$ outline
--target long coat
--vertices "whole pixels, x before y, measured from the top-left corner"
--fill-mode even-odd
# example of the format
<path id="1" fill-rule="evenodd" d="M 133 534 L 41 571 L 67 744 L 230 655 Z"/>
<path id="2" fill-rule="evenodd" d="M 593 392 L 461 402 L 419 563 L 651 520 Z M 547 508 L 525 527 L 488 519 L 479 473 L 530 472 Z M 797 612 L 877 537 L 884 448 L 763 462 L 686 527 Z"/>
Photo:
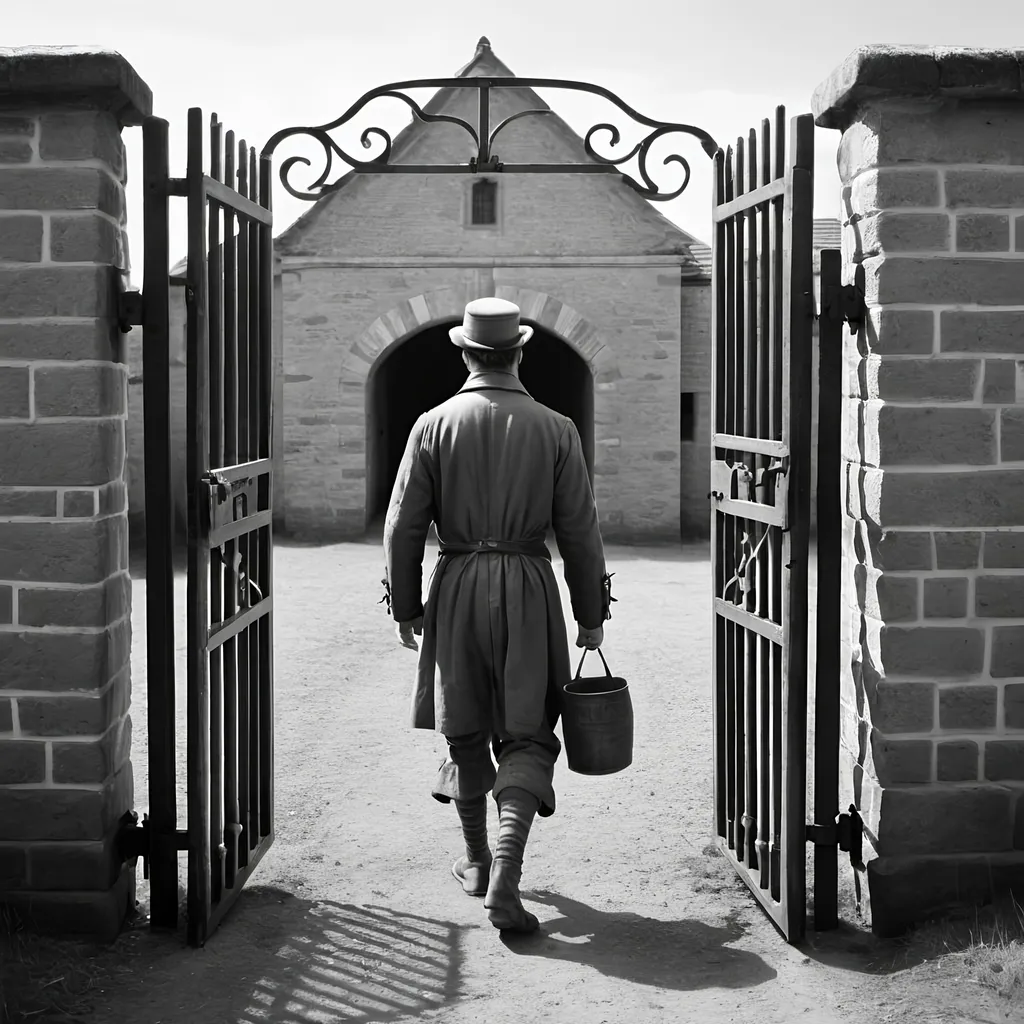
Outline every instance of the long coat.
<path id="1" fill-rule="evenodd" d="M 514 373 L 489 371 L 471 374 L 457 395 L 419 417 L 412 429 L 392 493 L 385 526 L 386 587 L 393 617 L 399 622 L 425 616 L 412 704 L 412 726 L 458 736 L 481 730 L 524 738 L 535 734 L 547 711 L 550 726 L 557 720 L 557 696 L 570 674 L 568 647 L 560 596 L 549 558 L 533 554 L 442 553 L 433 571 L 425 609 L 421 602 L 424 547 L 430 523 L 434 522 L 441 548 L 493 541 L 540 545 L 553 527 L 577 623 L 595 629 L 607 618 L 610 589 L 596 507 L 578 433 L 570 419 L 534 401 Z"/>

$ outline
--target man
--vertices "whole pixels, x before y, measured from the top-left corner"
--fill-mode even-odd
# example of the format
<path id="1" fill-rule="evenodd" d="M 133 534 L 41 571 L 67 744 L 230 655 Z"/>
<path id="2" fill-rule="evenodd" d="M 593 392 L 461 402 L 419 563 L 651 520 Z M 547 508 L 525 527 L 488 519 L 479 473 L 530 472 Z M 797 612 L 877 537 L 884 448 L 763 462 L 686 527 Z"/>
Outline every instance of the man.
<path id="1" fill-rule="evenodd" d="M 422 635 L 412 712 L 414 727 L 442 731 L 450 749 L 431 794 L 442 803 L 454 801 L 462 826 L 466 852 L 451 868 L 467 894 L 482 896 L 491 923 L 498 929 L 530 933 L 538 927 L 538 919 L 523 908 L 519 892 L 523 852 L 535 814 L 550 815 L 556 807 L 551 777 L 561 746 L 555 734 L 561 688 L 571 677 L 564 619 L 545 535 L 553 527 L 579 629 L 577 647 L 599 648 L 611 598 L 597 513 L 578 432 L 569 419 L 533 401 L 520 382 L 517 368 L 533 328 L 520 325 L 517 305 L 489 297 L 467 304 L 463 325 L 450 330 L 451 341 L 461 348 L 470 377 L 454 397 L 421 416 L 413 427 L 395 483 L 385 524 L 386 594 L 402 645 L 415 649 Z M 432 521 L 441 545 L 425 608 L 421 602 L 423 546 Z M 487 792 L 492 792 L 499 809 L 499 834 L 493 856 L 487 841 Z"/>

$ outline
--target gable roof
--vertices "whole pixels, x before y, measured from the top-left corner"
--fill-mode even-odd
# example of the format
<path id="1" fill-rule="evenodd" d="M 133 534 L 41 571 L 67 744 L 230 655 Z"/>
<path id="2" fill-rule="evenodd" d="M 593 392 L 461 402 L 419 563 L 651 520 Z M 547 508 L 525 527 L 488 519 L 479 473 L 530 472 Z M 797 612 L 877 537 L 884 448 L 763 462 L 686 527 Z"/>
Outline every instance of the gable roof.
<path id="1" fill-rule="evenodd" d="M 641 215 L 661 221 L 661 227 L 671 240 L 662 253 L 689 256 L 690 246 L 697 241 L 625 184 L 620 184 L 622 194 L 636 205 Z M 348 171 L 333 191 L 317 201 L 275 239 L 275 248 L 286 255 L 290 245 L 313 224 L 332 201 L 357 175 L 355 171 Z M 453 76 L 460 78 L 483 77 L 515 77 L 514 73 L 495 54 L 487 37 L 482 36 L 470 61 Z M 544 120 L 579 151 L 579 161 L 584 162 L 593 159 L 586 154 L 583 140 L 546 102 L 531 89 L 523 88 L 531 108 L 552 111 Z M 397 163 L 426 126 L 413 115 L 407 125 L 396 135 L 392 145 L 391 162 Z M 431 114 L 441 113 L 458 90 L 451 88 L 441 88 L 423 106 L 424 113 Z M 688 259 L 681 268 L 684 276 L 700 275 L 700 270 L 695 260 Z"/>

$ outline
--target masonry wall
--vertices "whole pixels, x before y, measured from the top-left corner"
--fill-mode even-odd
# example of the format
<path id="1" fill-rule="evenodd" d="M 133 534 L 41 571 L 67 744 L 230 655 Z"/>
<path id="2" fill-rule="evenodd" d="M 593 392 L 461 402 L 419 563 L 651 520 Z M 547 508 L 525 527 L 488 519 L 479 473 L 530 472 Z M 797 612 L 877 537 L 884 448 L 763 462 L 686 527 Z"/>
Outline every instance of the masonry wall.
<path id="1" fill-rule="evenodd" d="M 282 273 L 284 529 L 298 536 L 350 536 L 364 531 L 367 471 L 366 382 L 378 360 L 419 327 L 448 318 L 460 319 L 467 300 L 492 293 L 519 302 L 524 315 L 569 341 L 591 364 L 595 377 L 595 490 L 607 536 L 678 536 L 680 491 L 678 457 L 680 289 L 678 263 L 671 258 L 600 265 L 542 265 L 483 268 L 410 266 L 381 268 L 296 266 L 300 259 L 284 257 Z"/>
<path id="2" fill-rule="evenodd" d="M 957 901 L 982 899 L 1019 882 L 1024 861 L 1024 354 L 1024 115 L 1017 58 L 975 51 L 887 51 L 860 50 L 841 71 L 844 83 L 881 74 L 919 96 L 888 96 L 883 87 L 848 107 L 817 106 L 825 123 L 845 129 L 838 162 L 844 185 L 844 263 L 847 280 L 862 279 L 870 314 L 866 332 L 846 342 L 847 377 L 843 399 L 846 508 L 844 554 L 843 776 L 847 793 L 866 819 L 872 858 L 867 868 L 875 928 L 888 933 Z"/>
<path id="3" fill-rule="evenodd" d="M 40 926 L 112 935 L 134 900 L 134 868 L 123 863 L 114 843 L 120 817 L 132 806 L 130 691 L 131 583 L 128 575 L 125 462 L 126 372 L 124 343 L 116 324 L 116 299 L 128 267 L 125 243 L 123 123 L 149 110 L 150 93 L 118 55 L 21 50 L 0 56 L 0 426 L 0 780 L 0 901 Z"/>
<path id="4" fill-rule="evenodd" d="M 710 506 L 708 496 L 710 489 L 712 374 L 711 347 L 711 282 L 704 280 L 684 281 L 681 294 L 680 363 L 679 392 L 695 394 L 695 420 L 692 440 L 679 439 L 680 527 L 683 537 L 704 537 L 710 533 Z"/>

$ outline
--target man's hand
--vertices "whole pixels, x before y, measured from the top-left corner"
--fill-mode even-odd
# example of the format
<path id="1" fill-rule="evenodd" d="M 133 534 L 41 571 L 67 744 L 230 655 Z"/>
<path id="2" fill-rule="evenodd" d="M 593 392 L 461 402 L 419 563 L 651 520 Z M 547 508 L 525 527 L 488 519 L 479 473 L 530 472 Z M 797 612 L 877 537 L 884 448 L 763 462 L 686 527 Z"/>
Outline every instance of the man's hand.
<path id="1" fill-rule="evenodd" d="M 580 625 L 578 631 L 576 646 L 582 648 L 589 650 L 595 650 L 602 646 L 604 636 L 603 627 L 600 626 L 595 629 L 588 629 Z"/>
<path id="2" fill-rule="evenodd" d="M 396 631 L 400 644 L 404 647 L 414 650 L 418 650 L 418 644 L 415 637 L 422 635 L 423 617 L 421 616 L 407 622 L 399 622 Z"/>

